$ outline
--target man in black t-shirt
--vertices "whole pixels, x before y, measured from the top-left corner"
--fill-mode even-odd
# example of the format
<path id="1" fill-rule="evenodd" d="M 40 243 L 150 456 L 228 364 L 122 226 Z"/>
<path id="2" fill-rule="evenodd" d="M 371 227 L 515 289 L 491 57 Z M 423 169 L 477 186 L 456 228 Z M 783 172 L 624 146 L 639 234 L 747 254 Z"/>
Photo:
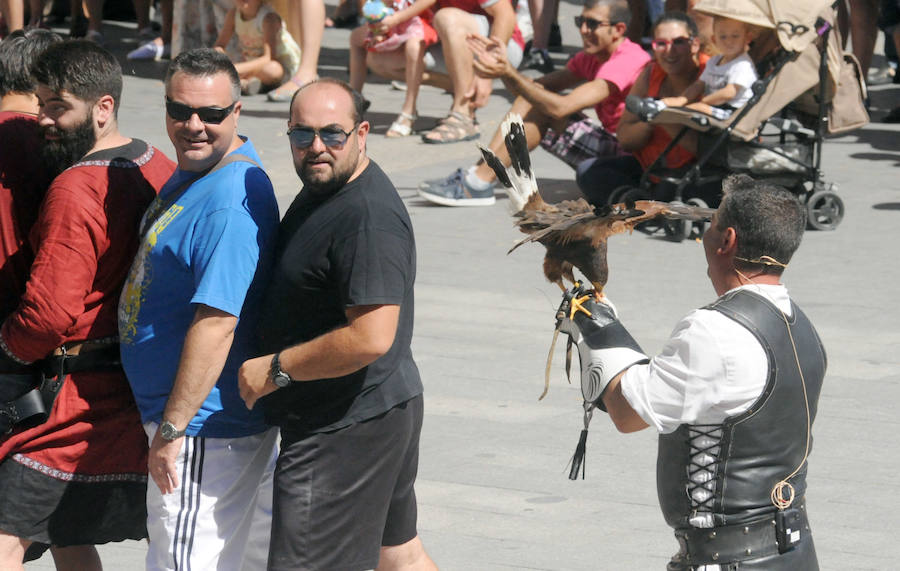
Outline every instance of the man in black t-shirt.
<path id="1" fill-rule="evenodd" d="M 264 356 L 246 361 L 239 372 L 240 393 L 250 408 L 259 400 L 270 422 L 281 427 L 282 447 L 275 474 L 275 489 L 269 569 L 436 569 L 417 536 L 415 486 L 422 415 L 422 385 L 410 348 L 413 325 L 413 289 L 416 265 L 415 243 L 409 215 L 387 175 L 364 154 L 369 125 L 363 118 L 363 98 L 343 82 L 323 78 L 300 89 L 292 102 L 288 131 L 295 168 L 304 185 L 282 220 L 273 274 L 260 317 L 259 340 Z"/>

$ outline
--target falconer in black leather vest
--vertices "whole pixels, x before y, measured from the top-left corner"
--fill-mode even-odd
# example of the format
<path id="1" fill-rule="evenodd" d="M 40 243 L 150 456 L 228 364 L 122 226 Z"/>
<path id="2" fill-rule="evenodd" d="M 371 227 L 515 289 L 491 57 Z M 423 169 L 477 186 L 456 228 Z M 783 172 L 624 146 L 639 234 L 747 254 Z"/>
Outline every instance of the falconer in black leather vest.
<path id="1" fill-rule="evenodd" d="M 762 394 L 747 411 L 729 418 L 720 425 L 681 425 L 675 432 L 659 436 L 657 468 L 658 497 L 666 522 L 673 527 L 681 548 L 668 565 L 670 571 L 705 569 L 753 569 L 802 571 L 819 569 L 805 509 L 806 461 L 811 445 L 811 430 L 826 366 L 825 352 L 814 327 L 793 302 L 791 316 L 785 316 L 775 305 L 744 289 L 726 295 L 709 306 L 747 328 L 760 342 L 768 358 L 768 378 Z M 776 489 L 784 481 L 791 485 Z"/>

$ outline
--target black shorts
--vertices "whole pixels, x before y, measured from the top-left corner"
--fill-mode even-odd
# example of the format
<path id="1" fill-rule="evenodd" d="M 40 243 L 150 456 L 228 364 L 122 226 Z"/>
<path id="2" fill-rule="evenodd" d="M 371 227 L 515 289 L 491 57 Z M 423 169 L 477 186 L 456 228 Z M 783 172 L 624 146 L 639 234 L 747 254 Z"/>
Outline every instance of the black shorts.
<path id="1" fill-rule="evenodd" d="M 0 527 L 4 532 L 35 542 L 60 546 L 89 545 L 147 537 L 146 524 L 146 482 L 143 477 L 133 480 L 105 480 L 101 477 L 93 478 L 86 476 L 87 481 L 58 479 L 23 465 L 11 458 L 7 458 L 0 465 Z"/>
<path id="2" fill-rule="evenodd" d="M 417 510 L 414 484 L 417 472 L 419 439 L 423 416 L 423 399 L 419 395 L 374 418 L 333 432 L 309 434 L 296 441 L 283 441 L 275 472 L 273 522 L 268 567 L 270 571 L 373 569 L 378 565 L 380 547 L 400 545 L 416 537 Z"/>

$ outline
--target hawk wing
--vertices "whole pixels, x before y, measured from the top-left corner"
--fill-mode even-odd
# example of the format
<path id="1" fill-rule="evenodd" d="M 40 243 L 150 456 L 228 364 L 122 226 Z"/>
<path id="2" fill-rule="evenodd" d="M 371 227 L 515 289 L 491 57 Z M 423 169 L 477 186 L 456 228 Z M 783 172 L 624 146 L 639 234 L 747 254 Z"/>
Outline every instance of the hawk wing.
<path id="1" fill-rule="evenodd" d="M 511 252 L 523 244 L 532 242 L 565 244 L 588 239 L 594 246 L 612 235 L 633 230 L 636 225 L 656 218 L 679 219 L 695 221 L 710 219 L 715 210 L 685 205 L 654 201 L 637 201 L 632 204 L 620 203 L 607 208 L 578 212 L 574 210 L 545 215 L 536 219 L 547 224 L 542 228 L 534 228 L 527 237 L 516 243 L 508 252 Z M 528 218 L 524 218 L 517 223 L 521 227 Z"/>

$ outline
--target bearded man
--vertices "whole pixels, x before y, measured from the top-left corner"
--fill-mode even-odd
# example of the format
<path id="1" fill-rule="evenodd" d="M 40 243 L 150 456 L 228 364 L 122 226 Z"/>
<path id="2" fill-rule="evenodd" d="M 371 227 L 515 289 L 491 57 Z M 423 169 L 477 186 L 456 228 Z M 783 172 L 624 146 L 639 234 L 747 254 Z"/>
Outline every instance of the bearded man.
<path id="1" fill-rule="evenodd" d="M 240 394 L 251 408 L 261 396 L 277 391 L 263 403 L 269 421 L 281 427 L 282 445 L 276 468 L 269 569 L 436 569 L 417 536 L 414 484 L 417 470 L 419 437 L 423 415 L 422 385 L 411 351 L 416 254 L 412 226 L 405 208 L 388 176 L 366 156 L 366 140 L 370 126 L 363 116 L 363 97 L 343 82 L 324 78 L 299 89 L 292 101 L 288 133 L 295 167 L 304 187 L 282 219 L 272 279 L 263 304 L 258 336 L 265 356 L 246 361 L 239 372 Z"/>
<path id="2" fill-rule="evenodd" d="M 43 157 L 56 176 L 49 187 L 29 239 L 35 256 L 21 301 L 0 326 L 0 364 L 4 372 L 16 371 L 35 380 L 22 386 L 21 394 L 4 394 L 0 447 L 0 535 L 0 569 L 21 569 L 24 551 L 35 541 L 65 548 L 146 537 L 146 515 L 143 499 L 146 489 L 147 447 L 137 410 L 119 363 L 116 312 L 119 293 L 138 245 L 138 226 L 143 212 L 175 168 L 173 163 L 150 144 L 120 135 L 116 121 L 122 87 L 121 67 L 111 54 L 90 41 L 70 41 L 53 44 L 40 55 L 32 67 L 40 109 L 38 119 L 44 140 Z M 79 569 L 100 569 L 95 549 L 76 550 L 79 560 L 65 559 Z"/>

